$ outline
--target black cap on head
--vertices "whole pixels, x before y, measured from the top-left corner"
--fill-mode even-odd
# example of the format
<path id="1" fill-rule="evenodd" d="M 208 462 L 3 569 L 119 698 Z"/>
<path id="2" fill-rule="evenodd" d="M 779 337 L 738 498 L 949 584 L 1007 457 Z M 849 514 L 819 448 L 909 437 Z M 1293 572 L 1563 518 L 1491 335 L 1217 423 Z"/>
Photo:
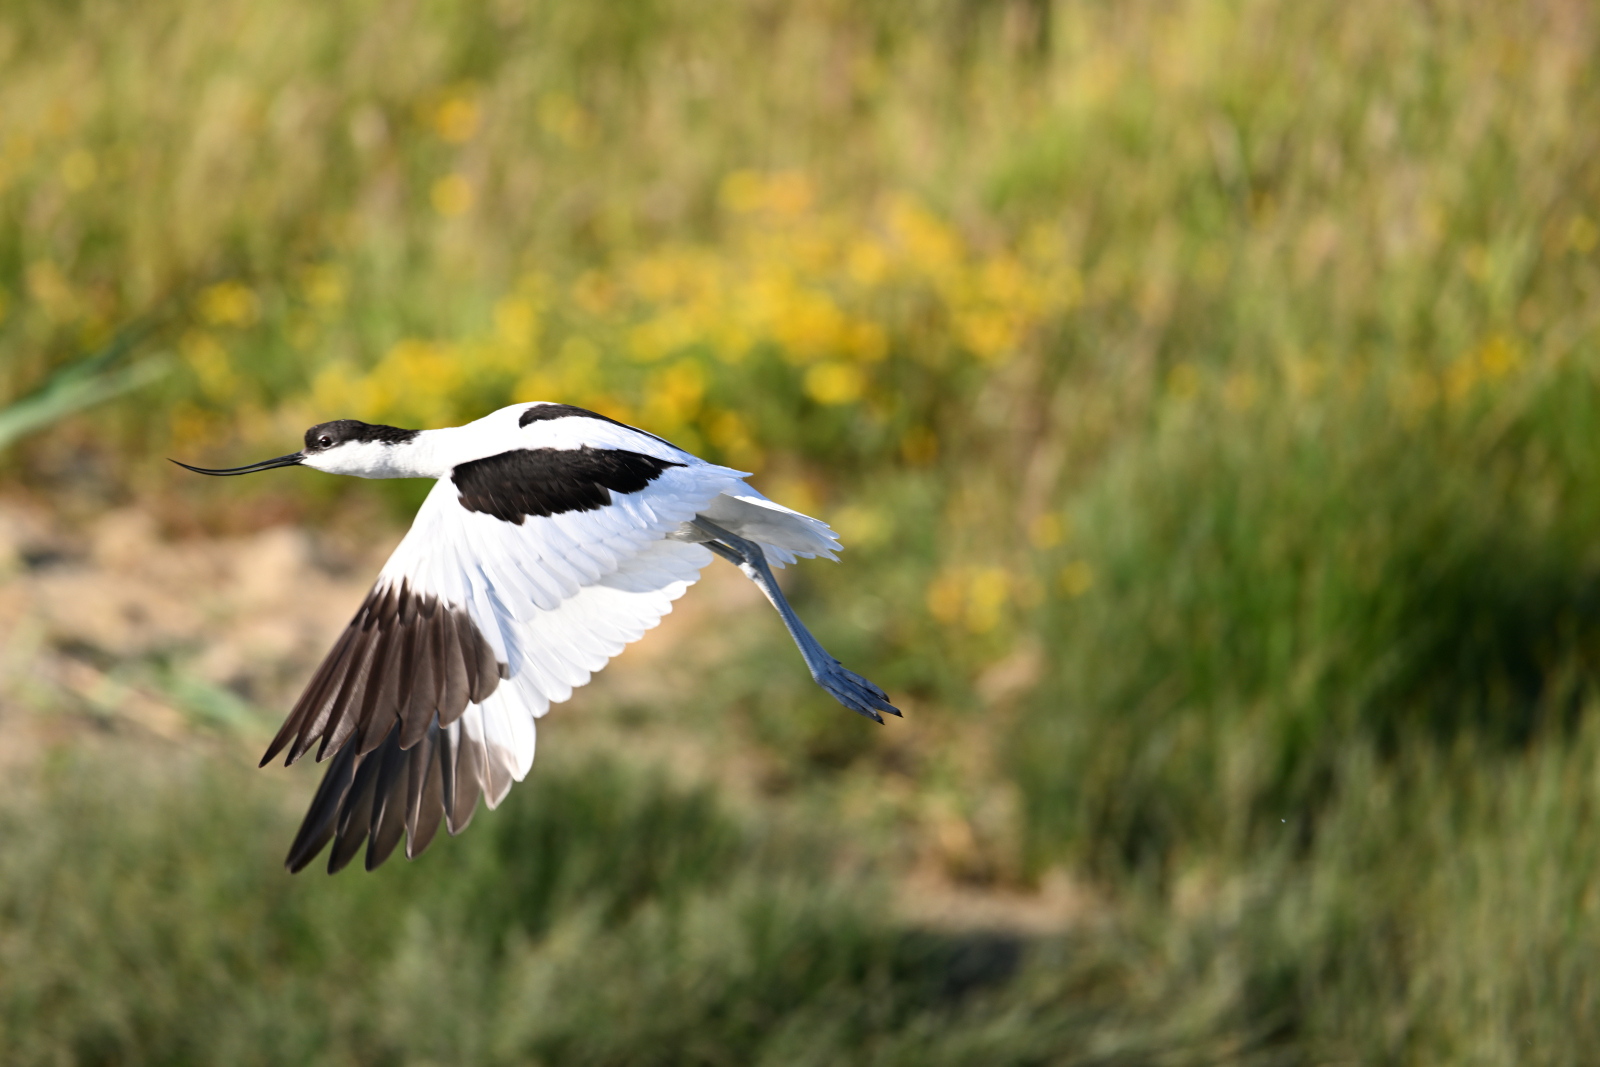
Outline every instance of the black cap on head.
<path id="1" fill-rule="evenodd" d="M 416 439 L 420 431 L 404 429 L 380 424 L 370 424 L 356 420 L 342 419 L 312 426 L 305 434 L 305 452 L 310 453 L 321 452 L 349 442 L 378 442 L 388 444 L 404 444 Z"/>

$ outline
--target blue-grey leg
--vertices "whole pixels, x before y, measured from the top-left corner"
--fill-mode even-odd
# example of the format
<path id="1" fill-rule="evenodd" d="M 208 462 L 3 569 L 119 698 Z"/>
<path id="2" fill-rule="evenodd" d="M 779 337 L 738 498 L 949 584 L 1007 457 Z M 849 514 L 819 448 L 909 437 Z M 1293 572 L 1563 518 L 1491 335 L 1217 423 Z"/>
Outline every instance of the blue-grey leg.
<path id="1" fill-rule="evenodd" d="M 739 537 L 702 517 L 697 517 L 691 524 L 708 536 L 701 542 L 716 554 L 733 563 L 759 588 L 779 613 L 798 648 L 814 680 L 841 704 L 882 724 L 881 711 L 897 716 L 901 714 L 888 700 L 887 695 L 877 686 L 846 668 L 826 651 L 800 620 L 783 595 L 758 544 Z"/>

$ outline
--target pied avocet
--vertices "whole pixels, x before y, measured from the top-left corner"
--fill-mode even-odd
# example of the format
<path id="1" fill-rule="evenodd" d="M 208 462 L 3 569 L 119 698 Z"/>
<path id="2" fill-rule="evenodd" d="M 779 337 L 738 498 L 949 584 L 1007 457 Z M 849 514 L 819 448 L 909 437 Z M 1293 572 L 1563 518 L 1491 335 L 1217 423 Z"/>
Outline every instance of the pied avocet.
<path id="1" fill-rule="evenodd" d="M 442 820 L 453 834 L 465 829 L 482 794 L 491 809 L 529 772 L 535 749 L 535 721 L 659 621 L 716 554 L 736 564 L 777 608 L 815 681 L 845 706 L 881 723 L 881 712 L 899 715 L 880 688 L 844 667 L 823 649 L 788 605 L 768 566 L 819 556 L 834 559 L 840 543 L 825 523 L 772 502 L 744 482 L 748 474 L 708 463 L 659 438 L 580 407 L 523 402 L 462 426 L 418 431 L 343 419 L 307 430 L 303 451 L 237 468 L 217 470 L 181 465 L 200 474 L 230 476 L 295 465 L 366 478 L 434 478 L 437 482 L 356 615 L 315 673 L 261 761 L 263 766 L 286 747 L 288 765 L 317 745 L 317 760 L 333 758 L 285 861 L 291 872 L 304 868 L 331 839 L 330 874 L 346 866 L 366 840 L 366 868 L 384 863 L 404 833 L 408 858 L 426 849 Z"/>

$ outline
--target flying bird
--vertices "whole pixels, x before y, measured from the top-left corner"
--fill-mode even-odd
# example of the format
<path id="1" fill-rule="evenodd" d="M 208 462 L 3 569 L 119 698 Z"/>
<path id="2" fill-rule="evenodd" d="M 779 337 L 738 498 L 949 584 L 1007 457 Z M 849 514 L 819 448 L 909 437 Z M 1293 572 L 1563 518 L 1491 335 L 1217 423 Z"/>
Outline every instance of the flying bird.
<path id="1" fill-rule="evenodd" d="M 655 436 L 580 407 L 523 402 L 459 427 L 417 431 L 345 419 L 311 427 L 299 452 L 228 470 L 178 465 L 202 475 L 233 476 L 294 465 L 365 478 L 433 478 L 435 485 L 359 609 L 313 676 L 261 760 L 262 767 L 286 749 L 290 766 L 315 746 L 317 762 L 332 758 L 285 861 L 291 872 L 302 870 L 332 841 L 328 872 L 342 870 L 366 842 L 365 867 L 375 870 L 405 837 L 408 859 L 427 848 L 442 821 L 453 835 L 468 826 L 481 795 L 492 810 L 532 767 L 537 720 L 662 618 L 715 555 L 736 564 L 777 609 L 815 681 L 841 704 L 882 724 L 882 713 L 899 715 L 882 690 L 829 655 L 789 606 L 770 570 L 802 558 L 834 558 L 840 542 L 824 522 L 781 506 L 744 483 L 749 474 L 709 463 Z"/>

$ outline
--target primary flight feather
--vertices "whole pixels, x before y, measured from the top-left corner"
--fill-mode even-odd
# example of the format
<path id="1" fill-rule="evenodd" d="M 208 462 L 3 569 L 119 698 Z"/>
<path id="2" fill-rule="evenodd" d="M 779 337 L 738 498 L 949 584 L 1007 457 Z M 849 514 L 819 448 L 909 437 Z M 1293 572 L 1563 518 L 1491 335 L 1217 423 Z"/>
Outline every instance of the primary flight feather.
<path id="1" fill-rule="evenodd" d="M 810 634 L 783 597 L 769 567 L 818 556 L 834 559 L 840 543 L 825 523 L 778 505 L 744 483 L 748 474 L 709 463 L 645 432 L 569 404 L 528 403 L 509 406 L 464 426 L 421 431 L 342 420 L 310 428 L 301 452 L 234 469 L 184 468 L 207 475 L 236 475 L 294 465 L 368 478 L 428 477 L 437 482 L 360 608 L 312 678 L 262 759 L 262 766 L 283 751 L 290 765 L 315 746 L 317 760 L 332 760 L 285 861 L 291 871 L 301 870 L 332 840 L 329 872 L 341 870 L 366 843 L 366 869 L 381 865 L 405 837 L 408 858 L 426 848 L 442 822 L 453 834 L 465 829 L 481 796 L 493 809 L 532 766 L 537 719 L 658 622 L 716 554 L 738 565 L 778 610 L 814 679 L 843 705 L 881 723 L 881 712 L 899 715 L 880 688 L 841 666 Z"/>

